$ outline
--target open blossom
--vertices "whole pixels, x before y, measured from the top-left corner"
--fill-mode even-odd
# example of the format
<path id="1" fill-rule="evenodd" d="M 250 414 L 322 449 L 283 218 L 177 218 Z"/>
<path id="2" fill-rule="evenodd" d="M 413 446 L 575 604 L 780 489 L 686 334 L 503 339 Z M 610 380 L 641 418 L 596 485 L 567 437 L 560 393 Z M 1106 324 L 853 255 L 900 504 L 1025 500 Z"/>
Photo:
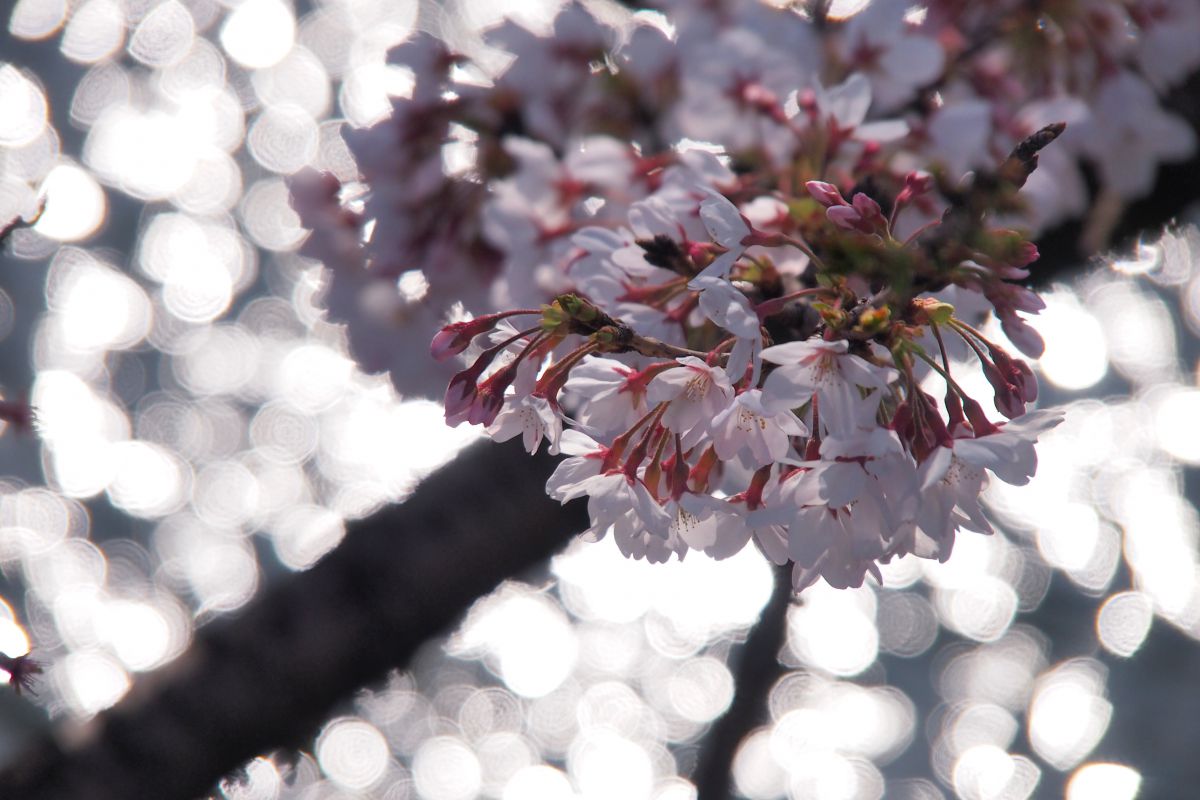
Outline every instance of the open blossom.
<path id="1" fill-rule="evenodd" d="M 640 371 L 614 359 L 589 355 L 572 373 L 565 386 L 566 393 L 587 400 L 580 405 L 578 420 L 583 426 L 603 433 L 612 434 L 625 430 L 648 411 L 647 386 L 656 371 L 653 367 Z"/>
<path id="2" fill-rule="evenodd" d="M 808 429 L 792 411 L 770 411 L 762 405 L 762 390 L 752 389 L 737 395 L 729 406 L 714 418 L 711 427 L 713 442 L 718 456 L 723 460 L 730 460 L 744 451 L 749 451 L 755 467 L 765 466 L 783 460 L 791 448 L 790 437 L 808 436 Z"/>
<path id="3" fill-rule="evenodd" d="M 822 427 L 832 433 L 851 434 L 862 428 L 871 426 L 884 389 L 896 376 L 895 370 L 874 365 L 860 357 L 849 354 L 847 341 L 799 341 L 773 346 L 763 351 L 762 359 L 781 365 L 770 374 L 764 387 L 765 404 L 773 408 L 795 408 L 808 404 L 816 395 Z"/>
<path id="4" fill-rule="evenodd" d="M 1033 411 L 1002 425 L 993 432 L 973 438 L 954 440 L 954 456 L 973 466 L 989 470 L 1002 480 L 1013 485 L 1023 485 L 1029 482 L 1036 471 L 1037 459 L 1034 443 L 1040 435 L 1058 425 L 1062 420 L 1062 413 L 1055 411 Z"/>
<path id="5" fill-rule="evenodd" d="M 970 464 L 955 455 L 952 448 L 937 449 L 920 469 L 921 499 L 911 542 L 898 542 L 897 553 L 912 553 L 920 557 L 945 561 L 950 557 L 956 532 L 960 528 L 986 534 L 993 533 L 990 523 L 983 513 L 979 498 L 987 479 L 985 469 Z"/>
<path id="6" fill-rule="evenodd" d="M 758 317 L 747 298 L 728 281 L 702 274 L 688 283 L 688 288 L 699 293 L 698 303 L 705 316 L 736 338 L 726 365 L 729 374 L 738 382 L 750 370 L 749 385 L 757 384 L 761 371 L 762 334 Z"/>
<path id="7" fill-rule="evenodd" d="M 447 421 L 482 422 L 498 441 L 520 436 L 531 453 L 546 439 L 550 451 L 570 454 L 546 485 L 560 502 L 587 496 L 591 524 L 584 535 L 596 541 L 611 532 L 622 554 L 657 563 L 696 550 L 726 558 L 753 541 L 775 563 L 794 562 L 793 587 L 798 591 L 820 577 L 835 587 L 859 586 L 867 576 L 880 577 L 879 563 L 899 555 L 946 558 L 959 528 L 990 530 L 978 502 L 988 471 L 1009 482 L 1026 481 L 1037 465 L 1032 442 L 1058 418 L 1025 409 L 1038 395 L 1031 369 L 956 316 L 953 307 L 939 299 L 877 292 L 869 298 L 851 281 L 798 288 L 796 274 L 775 270 L 775 250 L 801 250 L 809 269 L 822 270 L 823 255 L 787 229 L 801 225 L 787 203 L 761 202 L 778 234 L 757 233 L 730 201 L 714 202 L 656 191 L 628 211 L 637 232 L 588 226 L 572 237 L 574 251 L 568 272 L 588 294 L 562 293 L 542 309 L 507 312 L 480 323 L 450 323 L 434 341 L 434 353 L 475 352 L 463 342 L 484 328 L 489 343 L 447 389 Z M 1031 257 L 1016 233 L 989 229 L 975 237 L 988 249 L 953 262 L 963 289 L 980 289 L 1007 324 L 1040 306 L 1037 296 L 1012 284 Z M 961 349 L 974 353 L 1009 424 L 993 424 L 977 401 L 952 382 L 943 409 L 916 386 L 914 353 L 937 367 L 922 343 L 933 341 L 926 328 L 959 338 Z M 876 200 L 860 191 L 848 203 L 835 184 L 810 180 L 803 191 L 830 212 L 846 208 L 848 215 L 805 216 L 820 237 L 842 237 L 854 248 L 910 247 L 891 238 L 891 223 Z M 903 179 L 908 203 L 934 188 L 930 180 L 910 171 Z M 727 227 L 703 220 L 719 251 L 687 231 L 706 210 Z M 756 247 L 743 263 L 711 267 L 718 259 Z M 539 323 L 522 331 L 511 320 L 522 314 L 540 315 Z M 935 269 L 943 251 L 935 240 L 924 256 Z M 562 432 L 568 414 L 581 429 Z M 887 273 L 868 274 L 870 285 L 886 280 Z M 765 348 L 768 337 L 785 340 Z"/>
<path id="8" fill-rule="evenodd" d="M 559 443 L 563 432 L 561 412 L 556 411 L 545 398 L 534 395 L 525 395 L 513 403 L 506 404 L 496 417 L 495 421 L 487 429 L 488 434 L 497 441 L 505 441 L 520 435 L 525 449 L 531 453 L 535 453 L 543 439 L 547 440 L 549 453 L 556 455 L 559 451 Z"/>
<path id="9" fill-rule="evenodd" d="M 602 538 L 610 527 L 619 523 L 624 532 L 623 539 L 632 546 L 634 541 L 644 541 L 639 538 L 644 531 L 666 542 L 666 538 L 650 531 L 666 531 L 670 529 L 671 519 L 640 480 L 623 472 L 612 471 L 597 475 L 581 484 L 579 489 L 588 495 L 588 507 L 592 524 L 585 534 L 594 541 Z"/>
<path id="10" fill-rule="evenodd" d="M 648 400 L 652 403 L 667 403 L 662 422 L 669 430 L 679 433 L 688 433 L 698 426 L 707 426 L 727 405 L 733 394 L 731 383 L 723 368 L 708 365 L 696 358 L 688 356 L 679 361 L 679 367 L 664 371 L 654 378 L 647 390 Z"/>
<path id="11" fill-rule="evenodd" d="M 734 264 L 742 255 L 746 249 L 751 232 L 750 226 L 735 206 L 726 198 L 720 194 L 712 193 L 700 205 L 700 216 L 706 228 L 716 243 L 725 249 L 699 276 L 703 278 L 728 278 Z"/>

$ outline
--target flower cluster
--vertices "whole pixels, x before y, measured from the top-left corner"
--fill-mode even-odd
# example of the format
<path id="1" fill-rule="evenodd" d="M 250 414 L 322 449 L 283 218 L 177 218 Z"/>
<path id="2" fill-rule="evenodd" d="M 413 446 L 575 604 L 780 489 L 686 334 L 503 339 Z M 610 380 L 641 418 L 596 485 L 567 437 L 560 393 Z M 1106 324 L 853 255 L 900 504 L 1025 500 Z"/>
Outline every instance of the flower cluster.
<path id="1" fill-rule="evenodd" d="M 351 347 L 369 369 L 388 369 L 403 392 L 428 392 L 441 364 L 448 422 L 482 424 L 492 436 L 569 454 L 548 487 L 555 498 L 588 497 L 594 539 L 611 529 L 625 554 L 660 561 L 693 548 L 725 557 L 752 540 L 776 563 L 794 562 L 797 589 L 822 576 L 834 586 L 858 585 L 877 563 L 906 553 L 945 559 L 958 529 L 989 530 L 977 500 L 988 475 L 1021 484 L 1037 466 L 1032 442 L 1059 417 L 1027 408 L 1038 392 L 1030 366 L 974 326 L 977 309 L 992 310 L 1017 351 L 1038 357 L 1043 343 L 1024 317 L 1041 309 L 1041 299 L 1021 285 L 1038 253 L 1029 236 L 1088 207 L 1081 161 L 1090 161 L 1099 190 L 1118 205 L 1146 193 L 1158 164 L 1191 156 L 1196 136 L 1159 98 L 1200 65 L 1183 31 L 1200 32 L 1200 15 L 1189 0 L 1100 0 L 1035 7 L 1015 0 L 984 4 L 876 0 L 848 19 L 833 19 L 825 2 L 784 9 L 752 0 L 659 3 L 660 11 L 601 17 L 576 2 L 564 5 L 546 34 L 507 21 L 485 37 L 514 58 L 494 74 L 430 35 L 417 35 L 390 55 L 413 74 L 413 89 L 383 122 L 345 135 L 364 179 L 358 186 L 304 173 L 293 184 L 296 207 L 313 231 L 305 251 L 331 265 L 330 311 L 350 322 Z M 996 423 L 951 373 L 952 351 L 979 365 L 1007 422 Z M 434 361 L 396 343 L 396 331 L 432 337 Z M 940 373 L 945 396 L 929 395 L 929 373 Z"/>
<path id="2" fill-rule="evenodd" d="M 883 561 L 904 554 L 948 558 L 957 528 L 990 531 L 978 501 L 988 471 L 1009 482 L 1025 483 L 1035 471 L 1035 437 L 1059 421 L 1057 413 L 1025 410 L 1038 391 L 1030 366 L 957 316 L 954 308 L 931 293 L 953 287 L 987 297 L 1017 345 L 1028 355 L 1039 355 L 1042 342 L 1018 313 L 1039 310 L 1037 296 L 1015 284 L 1037 252 L 1020 234 L 993 226 L 979 210 L 1008 202 L 1036 164 L 1037 151 L 1063 131 L 1057 124 L 1032 136 L 993 172 L 979 174 L 967 188 L 940 187 L 929 173 L 909 172 L 887 189 L 845 193 L 834 183 L 811 180 L 795 195 L 746 183 L 709 153 L 690 151 L 653 174 L 658 188 L 629 206 L 624 224 L 586 226 L 573 234 L 565 276 L 574 288 L 543 307 L 495 313 L 446 325 L 432 340 L 436 360 L 466 354 L 468 365 L 451 379 L 444 401 L 448 423 L 480 423 L 498 441 L 520 436 L 531 453 L 546 439 L 551 453 L 569 453 L 547 486 L 559 501 L 586 495 L 592 523 L 586 535 L 597 540 L 611 529 L 623 554 L 656 562 L 697 549 L 722 559 L 753 540 L 776 563 L 793 562 L 797 591 L 821 576 L 834 586 L 856 586 Z M 970 351 L 993 388 L 995 407 L 1012 421 L 995 424 L 950 372 L 948 336 Z M 943 209 L 933 221 L 900 238 L 902 219 L 936 194 Z M 940 401 L 924 391 L 922 379 L 931 369 L 942 375 L 947 389 Z"/>
<path id="3" fill-rule="evenodd" d="M 952 189 L 969 171 L 987 169 L 1019 142 L 1051 122 L 1064 119 L 1070 126 L 1023 190 L 1019 208 L 1001 204 L 995 212 L 1032 232 L 1082 215 L 1089 208 L 1088 181 L 1103 195 L 1088 235 L 1102 235 L 1112 209 L 1147 194 L 1158 166 L 1189 157 L 1196 150 L 1196 135 L 1163 99 L 1200 66 L 1200 7 L 1192 0 L 1094 0 L 1058 3 L 873 0 L 869 3 L 767 3 L 762 0 L 659 0 L 656 12 L 601 13 L 569 1 L 544 30 L 509 21 L 485 33 L 485 43 L 512 59 L 470 58 L 429 34 L 416 35 L 389 54 L 392 63 L 412 74 L 412 91 L 394 102 L 391 117 L 345 135 L 362 180 L 344 187 L 304 174 L 293 185 L 302 219 L 314 232 L 304 251 L 333 268 L 327 302 L 333 317 L 347 322 L 354 356 L 369 370 L 389 371 L 401 393 L 435 395 L 450 373 L 396 343 L 398 334 L 428 339 L 450 314 L 475 314 L 538 303 L 573 287 L 566 270 L 575 250 L 573 235 L 583 227 L 625 225 L 632 204 L 658 192 L 665 170 L 692 158 L 681 146 L 696 142 L 720 153 L 737 180 L 716 172 L 699 175 L 707 184 L 748 194 L 793 193 L 809 179 L 895 198 L 902 175 L 923 169 Z M 920 196 L 894 232 L 902 237 L 937 217 L 938 193 Z M 848 18 L 837 8 L 866 5 Z"/>

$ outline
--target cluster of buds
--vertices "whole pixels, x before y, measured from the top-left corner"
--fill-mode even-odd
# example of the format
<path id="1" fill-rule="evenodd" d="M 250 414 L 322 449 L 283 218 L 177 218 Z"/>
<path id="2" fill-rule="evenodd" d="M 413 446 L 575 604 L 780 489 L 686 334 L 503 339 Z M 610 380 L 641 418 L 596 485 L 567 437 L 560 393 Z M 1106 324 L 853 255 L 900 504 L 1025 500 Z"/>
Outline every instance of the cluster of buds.
<path id="1" fill-rule="evenodd" d="M 971 185 L 943 186 L 929 173 L 911 172 L 869 190 L 811 178 L 794 194 L 738 180 L 678 190 L 679 181 L 663 175 L 659 190 L 630 205 L 626 224 L 584 227 L 573 234 L 564 273 L 575 289 L 538 308 L 514 310 L 451 323 L 434 336 L 431 353 L 439 360 L 465 354 L 470 364 L 452 378 L 444 400 L 449 424 L 479 423 L 498 441 L 521 436 L 531 453 L 545 440 L 551 453 L 568 455 L 548 483 L 549 494 L 562 501 L 587 496 L 593 540 L 612 532 L 623 554 L 656 562 L 697 549 L 724 559 L 752 541 L 775 563 L 791 563 L 797 592 L 820 577 L 836 587 L 857 586 L 889 559 L 907 554 L 945 560 L 958 529 L 991 532 L 978 500 L 989 473 L 1011 483 L 1026 483 L 1037 468 L 1033 442 L 1061 419 L 1056 412 L 1026 410 L 1038 393 L 1031 367 L 958 314 L 946 297 L 950 292 L 987 298 L 1025 356 L 1040 356 L 1042 341 L 1017 313 L 1038 310 L 1037 297 L 1012 281 L 1025 277 L 1037 250 L 1018 233 L 991 224 L 989 213 L 1006 205 L 1036 166 L 1037 153 L 1064 131 L 1059 123 L 1035 133 L 994 170 L 977 175 Z M 951 346 L 970 355 L 995 391 L 989 400 L 1006 420 L 994 421 L 952 373 Z M 935 372 L 946 389 L 940 401 L 927 391 Z M 930 220 L 921 206 L 936 194 L 941 212 Z M 695 174 L 722 173 L 692 164 Z"/>

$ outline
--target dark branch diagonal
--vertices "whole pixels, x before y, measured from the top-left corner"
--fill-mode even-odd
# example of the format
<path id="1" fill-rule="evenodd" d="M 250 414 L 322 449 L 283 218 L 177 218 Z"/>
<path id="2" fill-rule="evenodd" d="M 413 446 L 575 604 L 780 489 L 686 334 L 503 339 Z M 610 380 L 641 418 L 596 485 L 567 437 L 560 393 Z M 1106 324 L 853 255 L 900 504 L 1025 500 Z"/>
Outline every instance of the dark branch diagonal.
<path id="1" fill-rule="evenodd" d="M 90 800 L 145 798 L 191 798 L 206 793 L 220 777 L 256 755 L 283 747 L 303 747 L 339 701 L 408 661 L 420 645 L 455 622 L 471 603 L 504 580 L 549 558 L 588 524 L 584 506 L 576 502 L 563 507 L 545 497 L 543 486 L 554 464 L 550 455 L 530 457 L 514 445 L 475 446 L 421 484 L 409 500 L 355 524 L 340 547 L 312 569 L 273 586 L 241 614 L 201 628 L 190 650 L 170 666 L 144 678 L 124 701 L 92 722 L 87 743 L 69 750 L 50 740 L 42 741 L 0 776 L 0 798 L 86 798 Z"/>

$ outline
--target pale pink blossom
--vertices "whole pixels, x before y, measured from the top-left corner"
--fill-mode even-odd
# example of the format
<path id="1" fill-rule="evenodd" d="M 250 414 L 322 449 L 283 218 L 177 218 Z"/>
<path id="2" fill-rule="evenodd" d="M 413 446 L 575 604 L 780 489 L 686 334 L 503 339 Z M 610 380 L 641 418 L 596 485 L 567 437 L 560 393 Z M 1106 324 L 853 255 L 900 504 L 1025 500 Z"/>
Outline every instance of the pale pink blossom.
<path id="1" fill-rule="evenodd" d="M 711 434 L 718 456 L 726 461 L 744 452 L 749 452 L 753 466 L 761 467 L 784 459 L 791 449 L 790 436 L 808 436 L 809 430 L 791 410 L 775 411 L 766 409 L 762 402 L 762 390 L 750 389 L 736 396 L 731 404 L 714 418 L 711 427 Z"/>
<path id="2" fill-rule="evenodd" d="M 646 382 L 639 379 L 643 373 L 615 359 L 589 356 L 573 371 L 565 386 L 566 393 L 579 399 L 580 410 L 577 415 L 580 424 L 599 433 L 612 434 L 623 432 L 648 411 Z"/>
<path id="3" fill-rule="evenodd" d="M 688 356 L 678 360 L 679 366 L 660 373 L 650 383 L 647 392 L 647 399 L 651 404 L 668 403 L 662 418 L 662 424 L 676 433 L 688 433 L 700 425 L 706 430 L 711 420 L 727 407 L 734 393 L 729 378 L 721 367 L 709 365 L 697 358 Z"/>
<path id="4" fill-rule="evenodd" d="M 704 278 L 713 277 L 728 278 L 734 264 L 744 253 L 752 232 L 749 224 L 734 204 L 722 195 L 713 192 L 700 204 L 700 217 L 712 239 L 726 250 L 702 271 L 698 277 Z"/>
<path id="5" fill-rule="evenodd" d="M 762 336 L 759 319 L 746 296 L 727 280 L 702 274 L 688 283 L 689 289 L 700 292 L 699 301 L 701 310 L 706 317 L 737 338 L 726 364 L 726 370 L 734 379 L 739 380 L 750 370 L 749 386 L 757 385 L 761 370 Z"/>
<path id="6" fill-rule="evenodd" d="M 488 427 L 487 432 L 495 441 L 504 442 L 520 434 L 525 449 L 532 454 L 536 452 L 542 440 L 546 439 L 548 443 L 548 452 L 553 455 L 557 455 L 559 451 L 559 444 L 562 433 L 562 414 L 544 398 L 533 395 L 525 395 L 507 403 Z"/>
<path id="7" fill-rule="evenodd" d="M 995 432 L 976 438 L 955 439 L 953 455 L 970 465 L 988 469 L 1003 481 L 1015 485 L 1023 485 L 1029 482 L 1037 467 L 1037 457 L 1034 445 L 1040 435 L 1055 427 L 1063 421 L 1063 412 L 1055 410 L 1036 410 L 1001 425 Z"/>
<path id="8" fill-rule="evenodd" d="M 791 342 L 766 348 L 761 355 L 763 360 L 779 365 L 768 377 L 764 386 L 764 406 L 776 409 L 797 408 L 808 404 L 815 395 L 819 402 L 818 412 L 822 428 L 829 433 L 851 435 L 861 428 L 874 427 L 874 418 L 880 399 L 880 394 L 897 375 L 896 370 L 875 365 L 860 357 L 848 353 L 848 343 L 843 340 L 833 342 L 812 340 Z M 872 390 L 864 394 L 860 389 Z"/>

